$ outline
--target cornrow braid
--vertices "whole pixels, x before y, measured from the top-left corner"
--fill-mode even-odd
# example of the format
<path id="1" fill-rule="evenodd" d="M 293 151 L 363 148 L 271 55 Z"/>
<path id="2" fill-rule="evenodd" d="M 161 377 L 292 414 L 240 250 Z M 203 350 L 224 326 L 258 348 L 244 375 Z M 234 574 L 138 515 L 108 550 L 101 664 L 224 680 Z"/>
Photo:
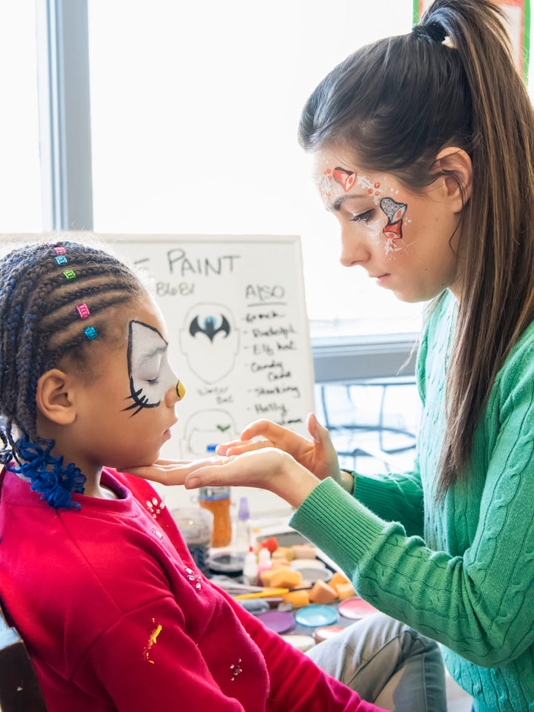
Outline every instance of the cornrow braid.
<path id="1" fill-rule="evenodd" d="M 105 312 L 119 305 L 139 298 L 143 293 L 143 286 L 138 276 L 129 267 L 107 252 L 78 242 L 65 241 L 52 244 L 32 244 L 15 249 L 0 260 L 0 436 L 4 452 L 2 459 L 10 456 L 20 463 L 23 458 L 18 443 L 20 436 L 28 443 L 43 444 L 36 432 L 36 398 L 37 384 L 41 375 L 67 357 L 75 364 L 86 366 L 91 353 L 91 340 L 88 336 L 96 333 L 99 340 L 107 340 L 113 332 Z M 83 319 L 77 309 L 85 304 L 89 313 Z"/>

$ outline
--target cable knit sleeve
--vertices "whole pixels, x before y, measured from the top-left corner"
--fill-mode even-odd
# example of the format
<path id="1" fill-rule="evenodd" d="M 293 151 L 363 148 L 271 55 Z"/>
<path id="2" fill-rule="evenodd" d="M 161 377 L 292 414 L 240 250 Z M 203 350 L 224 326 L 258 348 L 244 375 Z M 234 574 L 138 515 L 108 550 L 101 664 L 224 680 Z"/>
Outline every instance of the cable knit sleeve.
<path id="1" fill-rule="evenodd" d="M 293 516 L 291 524 L 313 541 L 342 566 L 352 579 L 359 594 L 381 610 L 445 644 L 448 648 L 481 667 L 505 666 L 534 644 L 534 520 L 532 514 L 534 494 L 534 348 L 533 344 L 517 351 L 502 370 L 493 388 L 487 418 L 498 420 L 497 432 L 488 454 L 484 485 L 478 512 L 478 521 L 472 542 L 460 556 L 431 550 L 420 537 L 407 537 L 401 525 L 383 521 L 347 494 L 332 481 L 324 481 L 313 491 Z"/>

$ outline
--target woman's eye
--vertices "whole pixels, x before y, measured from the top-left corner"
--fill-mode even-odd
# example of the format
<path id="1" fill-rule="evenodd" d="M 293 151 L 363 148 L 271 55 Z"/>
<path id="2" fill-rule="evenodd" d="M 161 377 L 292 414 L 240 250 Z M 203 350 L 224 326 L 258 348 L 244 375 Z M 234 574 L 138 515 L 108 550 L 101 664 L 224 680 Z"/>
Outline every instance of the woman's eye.
<path id="1" fill-rule="evenodd" d="M 159 376 L 155 376 L 157 377 L 150 379 L 146 379 L 146 382 L 151 385 L 157 385 L 159 382 Z"/>
<path id="2" fill-rule="evenodd" d="M 361 214 L 353 216 L 350 220 L 350 221 L 357 222 L 361 221 L 366 223 L 370 221 L 373 215 L 375 209 L 371 209 Z"/>

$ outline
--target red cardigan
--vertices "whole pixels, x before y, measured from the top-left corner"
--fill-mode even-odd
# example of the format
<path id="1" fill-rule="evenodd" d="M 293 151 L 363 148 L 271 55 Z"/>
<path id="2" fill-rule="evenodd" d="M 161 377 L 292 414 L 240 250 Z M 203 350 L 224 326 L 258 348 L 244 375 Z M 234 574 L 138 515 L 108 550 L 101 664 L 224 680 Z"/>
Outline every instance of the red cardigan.
<path id="1" fill-rule="evenodd" d="M 10 472 L 0 474 L 0 594 L 8 614 L 26 642 L 50 712 L 173 712 L 273 711 L 286 712 L 378 712 L 377 706 L 361 701 L 355 693 L 322 672 L 314 663 L 265 627 L 197 571 L 177 527 L 155 491 L 145 480 L 105 469 L 101 481 L 121 497 L 114 501 L 73 494 L 82 507 L 80 511 L 53 510 L 22 480 Z"/>

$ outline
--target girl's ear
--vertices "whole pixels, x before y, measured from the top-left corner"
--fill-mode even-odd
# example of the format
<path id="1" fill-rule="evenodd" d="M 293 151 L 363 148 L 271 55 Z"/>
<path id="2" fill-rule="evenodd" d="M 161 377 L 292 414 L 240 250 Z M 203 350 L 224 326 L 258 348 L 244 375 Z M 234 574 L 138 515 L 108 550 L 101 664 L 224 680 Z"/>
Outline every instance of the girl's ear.
<path id="1" fill-rule="evenodd" d="M 75 402 L 75 392 L 74 385 L 71 378 L 61 370 L 55 368 L 46 372 L 39 378 L 37 387 L 36 400 L 37 408 L 39 413 L 50 421 L 62 425 L 67 425 L 73 423 L 76 417 Z"/>
<path id="2" fill-rule="evenodd" d="M 472 188 L 472 181 L 473 175 L 471 158 L 463 149 L 456 147 L 449 147 L 442 150 L 438 153 L 434 167 L 436 171 L 443 174 L 445 183 L 446 193 L 446 197 L 451 203 L 452 210 L 456 213 L 460 213 L 471 196 Z"/>

